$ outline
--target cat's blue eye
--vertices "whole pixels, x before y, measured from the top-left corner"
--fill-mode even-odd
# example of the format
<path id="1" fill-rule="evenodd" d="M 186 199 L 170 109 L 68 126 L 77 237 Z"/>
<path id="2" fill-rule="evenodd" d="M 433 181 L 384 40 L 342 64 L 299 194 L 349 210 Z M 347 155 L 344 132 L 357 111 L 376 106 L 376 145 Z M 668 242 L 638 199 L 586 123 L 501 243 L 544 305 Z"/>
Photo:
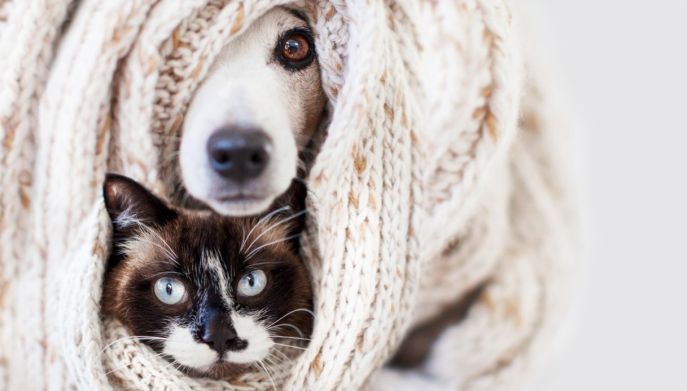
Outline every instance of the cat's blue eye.
<path id="1" fill-rule="evenodd" d="M 179 303 L 186 299 L 186 291 L 185 286 L 179 279 L 168 277 L 162 277 L 155 282 L 154 288 L 154 292 L 158 300 L 165 304 L 170 305 L 180 304 Z"/>
<path id="2" fill-rule="evenodd" d="M 267 283 L 267 277 L 265 273 L 261 270 L 252 270 L 243 276 L 239 282 L 237 288 L 240 295 L 249 297 L 251 296 L 255 296 L 262 292 L 265 288 Z"/>

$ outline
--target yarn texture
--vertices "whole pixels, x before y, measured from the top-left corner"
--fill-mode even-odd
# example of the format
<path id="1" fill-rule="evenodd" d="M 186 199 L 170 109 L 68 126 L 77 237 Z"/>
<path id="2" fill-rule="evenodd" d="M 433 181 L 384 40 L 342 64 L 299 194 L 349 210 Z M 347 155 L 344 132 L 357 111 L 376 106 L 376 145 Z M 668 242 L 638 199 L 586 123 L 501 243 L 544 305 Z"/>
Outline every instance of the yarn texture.
<path id="1" fill-rule="evenodd" d="M 295 2 L 277 0 L 0 0 L 0 369 L 0 390 L 67 389 L 235 390 L 266 389 L 304 390 L 409 389 L 512 390 L 520 387 L 546 357 L 565 306 L 574 236 L 561 144 L 565 137 L 548 106 L 545 89 L 519 55 L 510 2 L 502 0 L 377 0 L 324 0 Z M 132 177 L 158 193 L 170 196 L 178 180 L 176 151 L 185 109 L 222 47 L 273 6 L 301 6 L 312 22 L 329 112 L 323 122 L 318 155 L 309 171 L 308 222 L 301 249 L 314 282 L 316 323 L 309 346 L 300 356 L 265 373 L 258 371 L 234 379 L 218 380 L 187 377 L 138 341 L 129 339 L 123 326 L 100 315 L 101 286 L 110 242 L 110 225 L 100 191 L 106 171 L 117 171 Z M 480 285 L 483 289 L 463 320 L 447 329 L 433 345 L 429 359 L 418 370 L 398 371 L 384 366 L 411 328 L 436 315 Z"/>

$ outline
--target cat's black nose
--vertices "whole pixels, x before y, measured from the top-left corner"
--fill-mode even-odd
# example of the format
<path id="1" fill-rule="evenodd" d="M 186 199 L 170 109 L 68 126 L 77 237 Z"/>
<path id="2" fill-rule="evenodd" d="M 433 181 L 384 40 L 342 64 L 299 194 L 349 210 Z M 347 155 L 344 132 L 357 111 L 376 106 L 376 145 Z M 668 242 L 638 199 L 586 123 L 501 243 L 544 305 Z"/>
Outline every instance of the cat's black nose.
<path id="1" fill-rule="evenodd" d="M 208 140 L 207 149 L 210 165 L 215 172 L 225 178 L 237 182 L 243 182 L 258 177 L 264 170 L 269 162 L 272 143 L 268 135 L 260 129 L 240 129 L 231 127 L 217 130 Z"/>
<path id="2" fill-rule="evenodd" d="M 234 328 L 228 320 L 228 317 L 221 311 L 209 310 L 200 331 L 200 339 L 210 347 L 221 355 L 228 350 L 233 351 L 244 350 L 247 346 L 247 341 L 238 337 Z"/>

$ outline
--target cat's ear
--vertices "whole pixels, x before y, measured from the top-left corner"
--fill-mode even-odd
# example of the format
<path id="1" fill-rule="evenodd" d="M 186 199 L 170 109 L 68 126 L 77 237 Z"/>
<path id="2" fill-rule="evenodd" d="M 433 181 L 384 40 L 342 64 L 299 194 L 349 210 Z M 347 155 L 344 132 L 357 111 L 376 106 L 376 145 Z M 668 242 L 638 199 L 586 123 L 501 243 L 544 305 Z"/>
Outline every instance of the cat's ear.
<path id="1" fill-rule="evenodd" d="M 127 177 L 115 174 L 107 173 L 103 187 L 103 194 L 106 208 L 116 230 L 122 230 L 143 224 L 144 225 L 152 225 L 161 224 L 175 217 L 176 213 L 166 205 L 164 201 L 157 197 L 137 182 Z"/>

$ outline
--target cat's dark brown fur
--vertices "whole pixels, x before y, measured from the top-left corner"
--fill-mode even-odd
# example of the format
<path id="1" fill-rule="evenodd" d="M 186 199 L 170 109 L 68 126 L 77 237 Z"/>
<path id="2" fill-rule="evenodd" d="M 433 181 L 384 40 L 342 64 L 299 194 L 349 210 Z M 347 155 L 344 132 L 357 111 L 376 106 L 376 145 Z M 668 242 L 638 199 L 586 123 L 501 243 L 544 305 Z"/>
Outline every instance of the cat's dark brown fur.
<path id="1" fill-rule="evenodd" d="M 107 208 L 113 221 L 113 247 L 107 270 L 102 302 L 104 313 L 120 320 L 133 335 L 165 339 L 172 325 L 181 325 L 189 329 L 197 340 L 203 327 L 202 320 L 211 304 L 226 313 L 227 320 L 232 312 L 253 317 L 266 326 L 275 322 L 274 334 L 303 342 L 309 337 L 312 327 L 312 290 L 308 272 L 297 253 L 297 236 L 303 216 L 295 213 L 302 204 L 302 194 L 295 191 L 290 193 L 289 210 L 267 216 L 239 218 L 226 217 L 210 212 L 191 212 L 173 208 L 130 179 L 110 174 L 105 181 L 104 192 Z M 189 299 L 178 305 L 163 304 L 153 292 L 153 283 L 165 274 L 184 281 Z M 238 278 L 253 269 L 261 269 L 267 276 L 267 287 L 256 297 L 241 297 L 237 292 Z M 182 368 L 189 373 L 223 377 L 247 370 L 248 365 L 227 362 L 218 364 L 204 370 L 190 367 Z M 228 282 L 224 293 L 215 272 L 206 265 L 208 254 L 213 254 Z M 164 341 L 156 339 L 141 340 L 160 352 L 164 352 Z M 289 327 L 276 327 L 282 324 Z"/>

